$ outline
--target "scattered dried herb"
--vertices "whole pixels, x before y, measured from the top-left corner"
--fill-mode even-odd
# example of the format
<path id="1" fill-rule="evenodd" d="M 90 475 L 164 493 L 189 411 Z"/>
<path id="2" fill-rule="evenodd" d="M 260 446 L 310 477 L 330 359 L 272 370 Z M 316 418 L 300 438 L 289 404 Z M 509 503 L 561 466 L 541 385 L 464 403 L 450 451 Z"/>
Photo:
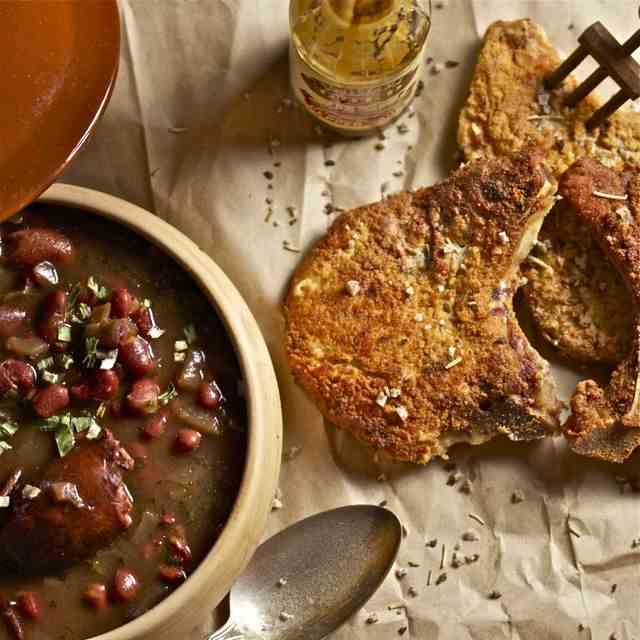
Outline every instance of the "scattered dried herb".
<path id="1" fill-rule="evenodd" d="M 468 517 L 474 520 L 483 526 L 486 526 L 486 522 L 479 516 L 473 513 L 468 513 Z"/>
<path id="2" fill-rule="evenodd" d="M 447 573 L 445 572 L 443 573 L 441 573 L 436 580 L 435 585 L 438 586 L 443 583 L 447 580 Z"/>

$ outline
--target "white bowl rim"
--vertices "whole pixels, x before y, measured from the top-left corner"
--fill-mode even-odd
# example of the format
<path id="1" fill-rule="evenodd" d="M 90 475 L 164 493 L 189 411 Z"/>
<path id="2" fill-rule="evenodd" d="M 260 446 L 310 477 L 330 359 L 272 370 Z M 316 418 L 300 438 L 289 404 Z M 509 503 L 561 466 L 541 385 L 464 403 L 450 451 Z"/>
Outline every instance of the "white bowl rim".
<path id="1" fill-rule="evenodd" d="M 248 433 L 247 454 L 241 487 L 231 515 L 215 545 L 185 583 L 154 607 L 137 618 L 113 630 L 87 640 L 132 640 L 160 630 L 164 633 L 177 613 L 189 603 L 202 598 L 202 590 L 206 589 L 211 598 L 210 613 L 221 600 L 245 567 L 260 541 L 276 490 L 281 461 L 282 443 L 282 415 L 277 381 L 268 350 L 257 324 L 248 307 L 233 284 L 212 259 L 198 248 L 196 244 L 175 228 L 143 208 L 116 197 L 88 188 L 56 183 L 40 196 L 36 202 L 60 205 L 88 211 L 124 225 L 163 250 L 191 275 L 217 311 L 233 344 L 244 376 L 248 418 Z"/>

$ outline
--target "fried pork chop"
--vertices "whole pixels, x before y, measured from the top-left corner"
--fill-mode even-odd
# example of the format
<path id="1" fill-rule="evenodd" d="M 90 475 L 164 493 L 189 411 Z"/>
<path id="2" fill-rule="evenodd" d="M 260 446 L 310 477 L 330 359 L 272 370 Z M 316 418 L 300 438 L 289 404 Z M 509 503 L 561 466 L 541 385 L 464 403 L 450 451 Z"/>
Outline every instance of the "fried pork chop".
<path id="1" fill-rule="evenodd" d="M 608 385 L 604 388 L 591 379 L 579 383 L 572 398 L 572 415 L 564 428 L 573 450 L 580 454 L 619 463 L 627 459 L 640 444 L 640 347 L 638 340 L 640 333 L 640 321 L 637 314 L 637 306 L 640 301 L 640 172 L 616 172 L 591 159 L 583 159 L 575 164 L 563 177 L 560 184 L 560 193 L 573 208 L 580 219 L 590 230 L 625 281 L 634 303 L 628 314 L 634 318 L 634 340 L 629 352 L 613 373 Z"/>
<path id="2" fill-rule="evenodd" d="M 519 326 L 512 310 L 512 298 L 518 282 L 520 262 L 528 253 L 551 203 L 555 187 L 546 180 L 540 154 L 525 153 L 468 165 L 437 186 L 395 196 L 343 214 L 308 255 L 294 275 L 286 302 L 288 360 L 294 375 L 328 420 L 395 459 L 425 463 L 435 456 L 446 456 L 447 448 L 458 442 L 482 443 L 501 433 L 516 441 L 540 438 L 557 428 L 559 407 L 547 363 L 533 350 Z"/>
<path id="3" fill-rule="evenodd" d="M 607 166 L 621 168 L 625 164 L 640 165 L 640 113 L 617 112 L 606 126 L 591 134 L 585 130 L 584 122 L 601 103 L 592 95 L 571 110 L 562 106 L 563 99 L 577 84 L 571 77 L 558 91 L 545 92 L 541 81 L 556 68 L 561 60 L 541 27 L 529 20 L 519 20 L 514 22 L 496 22 L 488 29 L 471 84 L 469 96 L 460 116 L 458 136 L 459 143 L 467 159 L 513 152 L 532 143 L 546 148 L 546 161 L 550 171 L 557 178 L 580 156 L 593 156 Z M 523 264 L 523 272 L 529 282 L 524 288 L 525 299 L 540 333 L 556 347 L 560 355 L 572 362 L 614 364 L 620 361 L 630 346 L 632 337 L 632 320 L 626 312 L 631 301 L 620 276 L 610 268 L 606 256 L 586 228 L 580 229 L 580 219 L 563 203 L 559 203 L 546 220 L 540 235 L 541 244 L 535 248 L 532 259 Z"/>

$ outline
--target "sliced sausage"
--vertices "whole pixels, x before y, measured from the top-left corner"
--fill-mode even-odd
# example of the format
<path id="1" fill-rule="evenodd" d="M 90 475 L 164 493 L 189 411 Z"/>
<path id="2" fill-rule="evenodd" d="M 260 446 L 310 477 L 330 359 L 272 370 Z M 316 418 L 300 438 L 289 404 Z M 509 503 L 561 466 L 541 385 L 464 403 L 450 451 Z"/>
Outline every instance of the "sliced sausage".
<path id="1" fill-rule="evenodd" d="M 38 391 L 33 399 L 33 406 L 36 413 L 42 418 L 48 418 L 58 413 L 70 405 L 70 400 L 69 392 L 67 388 L 59 384 L 52 384 Z"/>
<path id="2" fill-rule="evenodd" d="M 152 349 L 150 345 L 145 339 L 140 336 L 136 336 L 127 340 L 121 344 L 119 352 L 119 360 L 128 372 L 137 377 L 142 377 L 152 372 L 155 368 L 155 363 Z"/>
<path id="3" fill-rule="evenodd" d="M 32 267 L 44 261 L 49 261 L 55 264 L 68 264 L 74 257 L 74 248 L 69 238 L 59 232 L 44 228 L 30 228 L 14 232 L 8 235 L 9 251 L 8 256 L 10 261 L 19 265 Z"/>
<path id="4" fill-rule="evenodd" d="M 139 414 L 152 414 L 156 412 L 158 408 L 158 398 L 160 394 L 160 388 L 156 382 L 148 378 L 142 378 L 134 383 L 130 392 L 127 396 L 127 403 L 131 410 Z"/>
<path id="5" fill-rule="evenodd" d="M 37 376 L 34 368 L 27 363 L 20 360 L 12 359 L 8 359 L 0 362 L 0 394 L 6 393 L 10 390 L 18 391 L 21 393 L 25 393 L 31 390 L 35 386 Z"/>
<path id="6" fill-rule="evenodd" d="M 0 336 L 7 337 L 15 335 L 23 329 L 27 322 L 27 313 L 25 309 L 9 304 L 0 304 Z"/>
<path id="7" fill-rule="evenodd" d="M 38 358 L 49 351 L 49 345 L 47 342 L 36 336 L 21 337 L 13 336 L 8 339 L 6 345 L 7 350 L 18 356 L 25 358 Z"/>

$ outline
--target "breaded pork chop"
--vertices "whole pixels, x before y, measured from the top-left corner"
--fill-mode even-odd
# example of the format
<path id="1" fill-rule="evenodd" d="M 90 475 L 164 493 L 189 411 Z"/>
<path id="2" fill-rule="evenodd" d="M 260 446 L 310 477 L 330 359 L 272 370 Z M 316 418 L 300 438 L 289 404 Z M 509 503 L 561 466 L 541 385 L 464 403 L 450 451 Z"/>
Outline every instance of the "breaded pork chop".
<path id="1" fill-rule="evenodd" d="M 640 320 L 637 314 L 637 306 L 640 301 L 640 171 L 621 173 L 609 169 L 591 159 L 583 159 L 575 164 L 561 179 L 560 191 L 582 221 L 587 224 L 605 252 L 624 279 L 635 305 L 628 312 L 634 319 L 634 340 L 629 352 L 613 373 L 608 385 L 604 388 L 591 379 L 579 383 L 572 398 L 572 415 L 564 428 L 573 450 L 580 454 L 619 463 L 627 459 L 640 444 L 640 346 L 637 341 L 640 334 Z"/>
<path id="2" fill-rule="evenodd" d="M 487 31 L 465 106 L 460 115 L 458 135 L 459 143 L 467 159 L 513 152 L 532 143 L 546 147 L 546 159 L 549 169 L 557 179 L 577 158 L 588 155 L 597 158 L 605 165 L 620 168 L 626 163 L 640 165 L 640 113 L 617 112 L 605 127 L 590 135 L 583 124 L 600 103 L 592 94 L 575 109 L 562 107 L 563 98 L 577 85 L 570 77 L 558 91 L 547 92 L 542 89 L 542 80 L 556 68 L 561 60 L 540 26 L 529 20 L 520 20 L 513 22 L 495 22 Z M 523 264 L 523 272 L 529 282 L 524 288 L 525 299 L 540 332 L 558 349 L 560 355 L 573 362 L 615 364 L 624 356 L 631 342 L 631 320 L 625 312 L 629 305 L 629 297 L 620 277 L 610 266 L 600 247 L 586 228 L 577 228 L 578 219 L 565 204 L 560 203 L 547 219 L 540 235 L 543 244 L 537 247 L 533 259 Z"/>
<path id="3" fill-rule="evenodd" d="M 557 428 L 559 407 L 547 363 L 532 349 L 514 317 L 511 300 L 517 285 L 519 264 L 527 253 L 550 206 L 554 187 L 546 179 L 540 155 L 526 153 L 468 165 L 437 186 L 391 197 L 343 214 L 304 260 L 293 278 L 286 302 L 288 358 L 294 377 L 313 399 L 326 418 L 392 458 L 425 463 L 435 456 L 446 456 L 447 449 L 457 442 L 483 443 L 502 432 L 514 440 L 538 439 Z"/>

